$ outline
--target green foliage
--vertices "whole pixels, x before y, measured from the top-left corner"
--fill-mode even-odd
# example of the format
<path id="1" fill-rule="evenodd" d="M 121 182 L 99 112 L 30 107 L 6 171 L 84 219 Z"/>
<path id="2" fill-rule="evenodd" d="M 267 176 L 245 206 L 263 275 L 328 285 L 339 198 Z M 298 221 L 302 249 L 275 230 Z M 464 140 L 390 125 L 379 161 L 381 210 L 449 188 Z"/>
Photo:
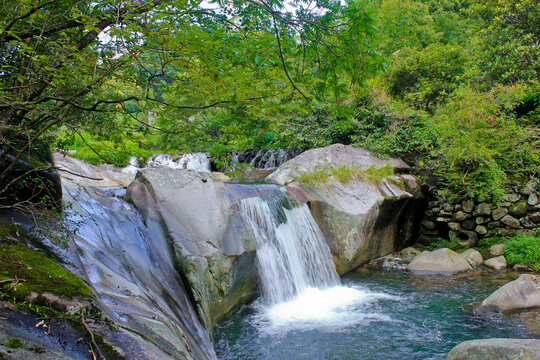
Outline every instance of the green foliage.
<path id="1" fill-rule="evenodd" d="M 460 194 L 475 198 L 479 196 L 496 199 L 503 195 L 505 187 L 511 179 L 526 178 L 534 173 L 540 162 L 539 154 L 529 133 L 518 125 L 514 115 L 509 111 L 525 96 L 527 87 L 520 85 L 509 87 L 498 87 L 486 93 L 481 93 L 468 89 L 464 89 L 455 94 L 446 106 L 440 108 L 430 122 L 431 127 L 437 132 L 440 146 L 432 155 L 431 165 L 444 186 L 448 187 L 455 195 Z"/>
<path id="2" fill-rule="evenodd" d="M 391 93 L 404 99 L 411 104 L 420 109 L 432 110 L 439 104 L 443 103 L 452 92 L 460 85 L 467 66 L 467 58 L 463 49 L 460 45 L 434 43 L 421 50 L 406 49 L 397 55 L 396 63 L 389 73 L 389 84 Z"/>
<path id="3" fill-rule="evenodd" d="M 476 21 L 476 25 L 472 30 L 475 37 L 475 50 L 478 72 L 478 76 L 482 76 L 482 81 L 488 84 L 495 81 L 507 84 L 522 80 L 540 80 L 540 47 L 539 43 L 540 35 L 540 3 L 536 0 L 485 0 L 472 3 L 467 12 L 470 17 Z"/>
<path id="4" fill-rule="evenodd" d="M 513 265 L 518 263 L 525 264 L 533 269 L 537 272 L 540 272 L 540 235 L 538 232 L 532 236 L 520 234 L 513 238 L 507 239 L 504 240 L 505 246 L 504 254 L 509 264 Z"/>
<path id="5" fill-rule="evenodd" d="M 21 340 L 22 339 L 16 338 L 9 338 L 5 345 L 8 348 L 16 349 L 17 348 L 23 348 L 24 346 L 24 345 Z"/>

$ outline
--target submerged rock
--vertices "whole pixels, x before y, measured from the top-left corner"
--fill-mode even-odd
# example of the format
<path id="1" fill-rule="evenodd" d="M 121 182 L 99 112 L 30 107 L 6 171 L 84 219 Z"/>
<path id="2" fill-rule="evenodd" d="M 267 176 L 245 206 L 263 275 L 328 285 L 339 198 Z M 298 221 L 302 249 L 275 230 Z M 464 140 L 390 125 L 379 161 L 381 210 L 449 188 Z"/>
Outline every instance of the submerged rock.
<path id="1" fill-rule="evenodd" d="M 540 340 L 532 339 L 495 339 L 470 340 L 459 344 L 451 350 L 446 360 L 533 360 L 540 360 Z"/>
<path id="2" fill-rule="evenodd" d="M 304 201 L 308 202 L 313 215 L 324 235 L 331 250 L 338 273 L 342 274 L 355 268 L 371 259 L 389 254 L 397 247 L 405 245 L 409 242 L 413 230 L 416 200 L 420 191 L 416 178 L 410 175 L 398 175 L 362 176 L 367 169 L 380 169 L 388 166 L 396 170 L 405 170 L 409 167 L 401 160 L 394 158 L 383 160 L 376 157 L 367 150 L 338 144 L 327 147 L 306 151 L 283 165 L 265 179 L 280 184 L 289 184 L 289 188 L 294 189 L 301 193 Z M 306 174 L 314 177 L 312 181 L 302 180 Z M 341 177 L 336 173 L 342 170 L 345 174 Z M 327 179 L 317 178 L 319 173 Z M 384 173 L 387 169 L 379 172 Z"/>
<path id="3" fill-rule="evenodd" d="M 425 252 L 417 256 L 408 266 L 408 270 L 416 273 L 435 274 L 449 274 L 462 271 L 472 270 L 471 265 L 462 257 L 457 253 L 447 248 L 442 248 L 429 252 Z"/>
<path id="4" fill-rule="evenodd" d="M 538 276 L 526 274 L 522 274 L 515 280 L 506 284 L 497 290 L 483 301 L 479 307 L 474 311 L 479 312 L 502 312 L 512 310 L 516 310 L 540 306 L 540 291 L 539 287 L 540 283 Z"/>

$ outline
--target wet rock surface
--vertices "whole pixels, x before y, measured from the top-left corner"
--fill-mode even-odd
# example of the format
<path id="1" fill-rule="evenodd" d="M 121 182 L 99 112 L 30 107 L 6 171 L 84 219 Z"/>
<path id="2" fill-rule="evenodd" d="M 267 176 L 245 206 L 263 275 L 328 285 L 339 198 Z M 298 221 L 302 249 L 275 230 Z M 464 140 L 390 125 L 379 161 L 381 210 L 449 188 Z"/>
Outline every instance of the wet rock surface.
<path id="1" fill-rule="evenodd" d="M 446 360 L 519 360 L 540 360 L 540 340 L 532 339 L 484 339 L 482 340 L 472 340 L 461 343 L 451 350 Z"/>

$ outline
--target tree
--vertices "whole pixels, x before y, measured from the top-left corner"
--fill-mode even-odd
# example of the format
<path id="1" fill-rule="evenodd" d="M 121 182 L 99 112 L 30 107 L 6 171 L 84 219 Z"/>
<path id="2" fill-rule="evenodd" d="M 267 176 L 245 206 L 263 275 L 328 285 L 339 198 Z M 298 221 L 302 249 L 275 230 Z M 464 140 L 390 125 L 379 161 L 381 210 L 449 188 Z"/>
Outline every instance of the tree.
<path id="1" fill-rule="evenodd" d="M 111 132 L 117 130 L 114 112 L 124 112 L 129 101 L 139 110 L 148 108 L 186 118 L 203 110 L 242 103 L 254 103 L 262 109 L 271 103 L 279 105 L 289 98 L 307 102 L 316 97 L 339 96 L 346 81 L 360 82 L 368 71 L 379 66 L 379 55 L 372 50 L 373 23 L 368 10 L 362 1 L 349 1 L 346 5 L 336 0 L 294 1 L 287 8 L 284 1 L 268 0 L 216 0 L 205 2 L 190 0 L 138 0 L 87 2 L 72 0 L 6 0 L 0 12 L 0 150 L 0 203 L 10 207 L 20 200 L 10 189 L 18 181 L 51 166 L 42 158 L 40 165 L 15 174 L 14 170 L 24 161 L 29 162 L 38 155 L 37 143 L 53 128 L 62 126 L 82 136 L 81 130 Z M 106 33 L 108 40 L 100 40 L 100 35 Z M 136 121 L 145 122 L 135 116 Z"/>

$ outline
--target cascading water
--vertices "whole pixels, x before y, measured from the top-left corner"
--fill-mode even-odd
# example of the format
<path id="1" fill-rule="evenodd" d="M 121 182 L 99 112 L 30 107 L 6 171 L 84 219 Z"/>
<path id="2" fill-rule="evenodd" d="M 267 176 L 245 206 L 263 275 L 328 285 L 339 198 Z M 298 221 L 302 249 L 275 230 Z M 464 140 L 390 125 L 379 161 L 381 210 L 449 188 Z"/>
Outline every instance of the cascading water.
<path id="1" fill-rule="evenodd" d="M 257 243 L 257 261 L 263 296 L 255 305 L 259 312 L 252 318 L 259 331 L 272 334 L 291 331 L 319 329 L 327 327 L 338 328 L 350 326 L 366 319 L 378 318 L 377 314 L 356 311 L 358 307 L 380 299 L 393 299 L 389 295 L 367 291 L 358 288 L 341 286 L 340 280 L 333 263 L 330 251 L 321 232 L 306 205 L 297 205 L 287 200 L 284 189 L 271 193 L 263 193 L 261 198 L 250 198 L 242 200 L 240 204 L 241 214 Z"/>
<path id="2" fill-rule="evenodd" d="M 126 190 L 110 189 L 104 192 L 95 188 L 86 189 L 64 180 L 64 194 L 72 198 L 73 209 L 69 213 L 69 218 L 77 228 L 74 246 L 87 277 L 104 309 L 115 321 L 148 337 L 173 358 L 211 360 L 216 358 L 210 338 L 193 307 L 182 280 L 176 269 L 167 238 L 159 224 L 150 222 L 145 224 L 141 216 L 134 207 L 121 199 Z"/>
<path id="3" fill-rule="evenodd" d="M 330 252 L 322 234 L 317 226 L 306 205 L 289 209 L 284 208 L 272 211 L 268 202 L 260 198 L 249 198 L 242 201 L 240 206 L 243 218 L 253 234 L 258 244 L 257 249 L 257 257 L 265 301 L 271 304 L 275 304 L 292 299 L 305 291 L 310 287 L 323 288 L 339 285 L 340 281 L 333 264 Z M 284 222 L 280 224 L 279 214 L 284 217 Z"/>
<path id="4" fill-rule="evenodd" d="M 210 172 L 211 170 L 210 161 L 205 153 L 187 153 L 178 158 L 175 157 L 169 154 L 160 154 L 153 157 L 148 160 L 147 165 L 148 167 L 157 166 L 163 166 L 176 169 L 182 169 L 198 171 Z"/>

